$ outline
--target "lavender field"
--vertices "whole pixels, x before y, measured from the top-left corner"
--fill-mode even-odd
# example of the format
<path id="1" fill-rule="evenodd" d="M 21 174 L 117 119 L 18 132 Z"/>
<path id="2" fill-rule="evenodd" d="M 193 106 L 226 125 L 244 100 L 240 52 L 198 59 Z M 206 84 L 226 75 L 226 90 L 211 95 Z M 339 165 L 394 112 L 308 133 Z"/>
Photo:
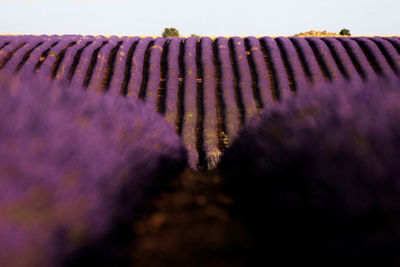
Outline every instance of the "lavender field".
<path id="1" fill-rule="evenodd" d="M 244 38 L 234 37 L 230 38 L 220 37 L 213 40 L 207 37 L 199 38 L 157 38 L 85 36 L 74 35 L 58 36 L 41 36 L 0 36 L 0 72 L 10 75 L 16 73 L 27 75 L 35 71 L 49 78 L 80 85 L 88 91 L 99 92 L 109 92 L 142 99 L 155 110 L 163 115 L 181 137 L 189 153 L 189 162 L 192 169 L 214 169 L 224 151 L 233 141 L 241 127 L 264 108 L 268 108 L 271 104 L 285 99 L 299 91 L 326 83 L 370 81 L 378 78 L 391 79 L 400 76 L 400 37 L 326 37 L 322 38 L 312 37 Z"/>
<path id="2" fill-rule="evenodd" d="M 336 266 L 345 260 L 354 264 L 393 266 L 400 264 L 399 184 L 400 164 L 399 129 L 400 99 L 400 37 L 208 37 L 170 38 L 63 35 L 0 35 L 0 266 L 163 266 L 188 266 L 191 255 L 198 260 L 194 266 L 254 266 L 260 260 L 269 266 L 274 259 L 289 264 L 301 262 L 314 266 Z M 135 240 L 132 255 L 116 248 L 115 240 L 124 239 L 118 230 L 130 228 L 123 234 Z M 112 262 L 122 254 L 136 261 Z M 220 255 L 217 262 L 205 262 L 210 255 Z M 303 240 L 311 240 L 313 245 L 304 245 Z M 282 261 L 288 251 L 292 256 Z"/>

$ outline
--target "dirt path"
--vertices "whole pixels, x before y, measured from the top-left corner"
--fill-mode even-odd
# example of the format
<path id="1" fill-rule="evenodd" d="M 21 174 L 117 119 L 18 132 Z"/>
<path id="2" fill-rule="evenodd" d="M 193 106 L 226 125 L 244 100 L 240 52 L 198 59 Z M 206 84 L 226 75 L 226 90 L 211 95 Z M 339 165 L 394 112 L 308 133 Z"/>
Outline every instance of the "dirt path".
<path id="1" fill-rule="evenodd" d="M 183 174 L 169 184 L 167 189 L 158 197 L 154 199 L 147 211 L 132 225 L 136 236 L 132 250 L 133 262 L 131 266 L 245 266 L 244 261 L 250 247 L 250 242 L 246 231 L 241 224 L 230 216 L 228 210 L 233 203 L 231 198 L 221 193 L 221 178 L 215 173 L 203 175 L 186 170 Z"/>

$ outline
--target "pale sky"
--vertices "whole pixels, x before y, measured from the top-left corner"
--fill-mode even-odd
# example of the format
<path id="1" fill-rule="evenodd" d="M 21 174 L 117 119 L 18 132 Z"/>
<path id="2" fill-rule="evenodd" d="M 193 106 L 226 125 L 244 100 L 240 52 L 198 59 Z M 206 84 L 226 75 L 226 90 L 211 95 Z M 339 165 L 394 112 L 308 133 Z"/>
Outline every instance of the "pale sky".
<path id="1" fill-rule="evenodd" d="M 75 34 L 108 35 L 146 35 L 151 36 L 160 35 L 165 27 L 173 27 L 179 30 L 181 35 L 195 34 L 205 36 L 238 36 L 290 35 L 311 30 L 325 30 L 338 33 L 343 27 L 349 29 L 352 35 L 400 35 L 400 0 L 259 0 L 201 0 L 197 1 L 157 0 L 138 1 L 132 0 L 0 0 L 0 34 Z"/>

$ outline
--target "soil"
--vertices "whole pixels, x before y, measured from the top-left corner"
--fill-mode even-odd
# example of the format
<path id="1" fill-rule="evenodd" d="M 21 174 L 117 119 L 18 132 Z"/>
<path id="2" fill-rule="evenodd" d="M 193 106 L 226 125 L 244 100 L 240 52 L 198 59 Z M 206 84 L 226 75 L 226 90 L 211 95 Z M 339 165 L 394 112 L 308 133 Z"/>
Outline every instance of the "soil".
<path id="1" fill-rule="evenodd" d="M 133 262 L 131 266 L 220 266 L 245 266 L 249 251 L 251 251 L 251 243 L 247 231 L 240 222 L 231 217 L 229 209 L 234 202 L 230 197 L 221 193 L 222 179 L 217 173 L 195 173 L 188 169 L 181 174 L 178 178 L 170 182 L 166 189 L 159 196 L 154 199 L 141 217 L 137 219 L 133 225 L 135 236 L 134 242 L 131 248 Z"/>

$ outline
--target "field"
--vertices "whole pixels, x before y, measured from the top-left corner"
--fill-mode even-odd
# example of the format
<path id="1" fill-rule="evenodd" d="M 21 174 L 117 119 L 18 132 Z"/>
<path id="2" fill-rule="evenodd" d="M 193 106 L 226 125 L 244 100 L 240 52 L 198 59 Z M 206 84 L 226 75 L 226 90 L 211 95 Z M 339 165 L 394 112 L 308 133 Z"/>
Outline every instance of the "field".
<path id="1" fill-rule="evenodd" d="M 82 36 L 0 36 L 0 72 L 25 74 L 37 72 L 63 82 L 81 85 L 93 92 L 111 92 L 142 99 L 155 110 L 163 115 L 181 137 L 189 153 L 190 166 L 194 169 L 214 169 L 221 155 L 232 142 L 241 127 L 255 115 L 273 102 L 282 100 L 309 86 L 317 86 L 325 82 L 337 83 L 343 80 L 354 81 L 369 81 L 378 77 L 391 78 L 400 74 L 400 41 L 398 37 L 315 38 L 283 37 L 274 38 L 236 37 L 228 38 L 220 37 L 213 40 L 207 37 L 201 38 L 158 38 Z"/>
<path id="2" fill-rule="evenodd" d="M 376 254 L 371 253 L 371 262 L 383 256 L 380 249 L 397 251 L 398 236 L 379 230 L 397 220 L 398 208 L 397 193 L 381 194 L 380 188 L 398 188 L 390 177 L 397 177 L 397 138 L 399 134 L 395 125 L 397 120 L 398 80 L 400 76 L 400 37 L 232 37 L 173 38 L 63 35 L 2 35 L 0 39 L 0 83 L 3 94 L 2 105 L 3 127 L 13 133 L 25 132 L 24 136 L 13 137 L 4 129 L 0 146 L 15 151 L 15 156 L 8 158 L 6 153 L 0 154 L 16 166 L 20 157 L 35 171 L 32 179 L 41 184 L 40 176 L 51 178 L 49 168 L 60 177 L 70 177 L 69 170 L 61 162 L 76 162 L 76 166 L 89 166 L 90 172 L 81 167 L 71 176 L 90 183 L 100 177 L 115 189 L 105 192 L 94 186 L 89 195 L 101 200 L 91 203 L 91 208 L 74 211 L 79 224 L 68 218 L 68 228 L 78 231 L 79 246 L 73 243 L 68 245 L 67 263 L 107 265 L 120 256 L 121 265 L 154 266 L 243 266 L 262 257 L 263 242 L 275 234 L 262 230 L 261 222 L 271 226 L 261 216 L 264 211 L 275 219 L 281 216 L 292 222 L 298 219 L 305 225 L 315 223 L 291 212 L 292 206 L 278 205 L 283 201 L 289 203 L 296 198 L 312 205 L 314 193 L 305 196 L 302 185 L 281 178 L 291 177 L 315 184 L 322 197 L 314 201 L 344 220 L 343 232 L 351 235 L 346 219 L 350 218 L 362 224 L 369 218 L 375 218 L 375 210 L 384 210 L 388 223 L 380 221 L 364 231 L 373 233 L 364 238 L 373 245 L 354 254 L 354 260 L 366 256 L 376 244 Z M 335 189 L 337 199 L 343 199 L 343 206 L 357 206 L 350 196 L 339 193 L 344 187 L 318 178 L 330 176 L 331 181 L 345 177 L 352 167 L 364 171 L 353 187 L 365 188 L 382 206 L 363 209 L 336 210 L 330 200 Z M 47 202 L 38 206 L 50 212 L 44 217 L 48 227 L 43 235 L 50 240 L 56 235 L 60 218 L 51 216 L 61 211 Z M 91 210 L 104 212 L 103 219 L 110 223 L 100 231 L 89 231 Z M 29 200 L 31 192 L 17 183 L 10 183 L 16 202 L 19 197 Z M 104 208 L 108 196 L 110 200 L 127 200 L 123 210 L 110 204 L 111 212 Z M 32 114 L 33 121 L 43 123 L 41 130 L 31 130 L 29 118 L 22 120 L 19 114 Z M 15 169 L 0 167 L 7 183 L 19 175 Z M 300 208 L 311 217 L 331 216 L 316 208 L 310 211 L 306 205 Z M 43 241 L 43 248 L 52 257 L 61 257 L 50 241 Z M 27 259 L 34 257 L 36 266 L 50 262 L 48 254 L 37 260 L 29 246 Z M 0 252 L 0 263 L 25 265 L 16 254 L 7 261 Z M 349 253 L 316 238 L 327 250 L 335 248 L 343 260 Z M 71 195 L 80 195 L 84 201 L 87 192 L 68 187 Z M 53 157 L 41 157 L 42 145 L 51 149 Z M 50 193 L 55 202 L 63 202 L 62 191 Z M 22 230 L 39 237 L 43 232 L 29 227 Z M 283 215 L 267 203 L 275 203 L 288 213 Z M 328 133 L 335 133 L 338 138 L 331 142 L 323 137 Z M 83 156 L 65 156 L 65 147 Z M 286 232 L 278 221 L 273 225 L 279 234 Z M 315 166 L 316 158 L 324 165 L 325 173 Z M 23 169 L 20 176 L 28 179 L 31 170 Z M 93 245 L 97 239 L 106 242 L 106 247 Z M 308 238 L 303 233 L 289 232 L 295 237 Z M 283 195 L 275 196 L 269 188 L 276 188 Z M 384 183 L 373 184 L 381 177 L 389 177 Z M 363 95 L 375 89 L 383 94 Z M 381 166 L 381 158 L 390 163 L 392 158 L 394 163 Z M 397 263 L 396 252 L 387 254 Z M 317 148 L 324 145 L 327 158 Z M 292 158 L 308 167 L 304 171 Z M 329 220 L 320 220 L 321 224 L 331 226 Z M 329 99 L 324 91 L 335 92 Z M 145 188 L 152 193 L 136 193 Z M 178 152 L 184 148 L 187 159 Z M 363 198 L 364 194 L 357 191 L 354 195 Z M 371 112 L 367 106 L 370 101 L 374 108 Z M 0 223 L 0 232 L 8 228 Z M 269 182 L 268 178 L 277 176 L 277 180 Z M 0 248 L 7 243 L 0 238 Z M 261 237 L 254 237 L 254 228 Z M 87 132 L 83 131 L 88 124 L 91 128 Z M 347 243 L 344 237 L 337 242 Z M 18 120 L 27 122 L 13 125 Z M 350 136 L 354 142 L 346 143 Z"/>

